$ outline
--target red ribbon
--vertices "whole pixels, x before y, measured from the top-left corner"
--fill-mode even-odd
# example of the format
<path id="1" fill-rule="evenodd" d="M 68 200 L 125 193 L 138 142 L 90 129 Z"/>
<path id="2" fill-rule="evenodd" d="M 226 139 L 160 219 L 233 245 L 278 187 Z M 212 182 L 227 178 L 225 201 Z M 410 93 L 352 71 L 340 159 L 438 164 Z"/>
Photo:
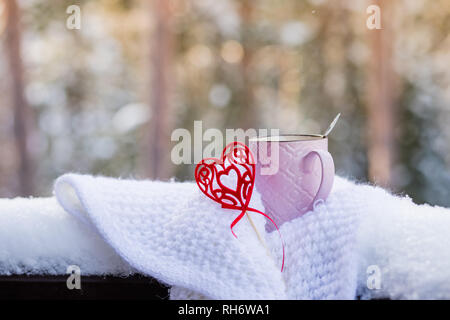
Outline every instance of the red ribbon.
<path id="1" fill-rule="evenodd" d="M 237 218 L 231 223 L 230 228 L 233 236 L 237 237 L 232 229 L 243 217 L 247 211 L 259 213 L 269 220 L 275 227 L 280 237 L 283 254 L 281 272 L 284 268 L 285 252 L 284 245 L 281 234 L 277 225 L 267 214 L 249 206 L 254 186 L 255 178 L 255 163 L 253 155 L 247 146 L 239 142 L 232 142 L 226 146 L 220 159 L 214 158 L 205 158 L 197 164 L 195 171 L 195 177 L 197 184 L 202 192 L 211 199 L 221 204 L 222 208 L 241 211 Z M 231 186 L 221 179 L 228 176 L 232 171 L 236 176 L 236 185 Z"/>

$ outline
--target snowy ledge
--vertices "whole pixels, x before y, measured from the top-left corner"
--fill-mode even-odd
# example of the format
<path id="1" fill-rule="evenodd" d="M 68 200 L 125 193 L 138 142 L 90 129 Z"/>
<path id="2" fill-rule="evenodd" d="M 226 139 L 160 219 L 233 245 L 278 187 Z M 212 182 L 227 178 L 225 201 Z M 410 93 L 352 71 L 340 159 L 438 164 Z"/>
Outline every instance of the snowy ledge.
<path id="1" fill-rule="evenodd" d="M 79 266 L 83 275 L 113 275 L 126 276 L 134 273 L 133 269 L 126 263 L 114 251 L 97 233 L 68 213 L 60 206 L 55 198 L 39 198 L 31 199 L 17 198 L 15 199 L 0 199 L 0 274 L 5 275 L 36 274 L 59 275 L 66 275 L 67 267 L 71 265 Z"/>
<path id="2" fill-rule="evenodd" d="M 354 243 L 348 243 L 349 249 L 354 248 L 357 267 L 357 296 L 364 298 L 441 299 L 450 297 L 450 251 L 448 247 L 450 240 L 450 209 L 415 204 L 408 198 L 395 196 L 382 189 L 371 186 L 361 185 L 337 177 L 332 194 L 326 204 L 331 218 L 319 222 L 316 212 L 285 225 L 286 235 L 293 235 L 295 230 L 305 229 L 299 235 L 291 239 L 292 244 L 306 242 L 297 248 L 302 255 L 298 262 L 303 264 L 304 258 L 314 261 L 322 256 L 315 251 L 327 246 L 334 246 L 332 232 L 338 225 L 345 231 L 349 218 L 360 221 L 348 229 L 347 233 L 353 232 L 355 226 L 357 233 Z M 68 265 L 78 265 L 85 276 L 93 275 L 97 276 L 110 275 L 121 277 L 139 273 L 123 260 L 109 244 L 94 229 L 85 215 L 86 203 L 80 202 L 80 195 L 68 185 L 62 185 L 58 203 L 55 198 L 15 199 L 0 199 L 0 276 L 21 275 L 66 275 Z M 129 185 L 137 183 L 93 178 L 78 177 L 81 182 L 89 182 L 91 187 L 85 196 L 93 192 L 104 193 L 105 188 L 99 187 L 98 183 L 122 188 L 119 194 L 124 195 L 130 192 Z M 173 201 L 173 188 L 191 188 L 187 185 L 169 184 L 146 182 L 144 190 L 151 185 L 154 192 L 159 192 L 158 196 L 166 196 Z M 185 202 L 180 196 L 176 203 L 191 218 L 193 213 L 211 210 L 209 204 L 202 209 L 192 208 L 193 202 Z M 308 243 L 310 237 L 305 231 L 317 229 L 319 238 L 331 229 L 329 241 Z M 130 208 L 135 209 L 137 199 L 149 200 L 146 191 L 142 194 L 136 192 L 126 200 Z M 380 274 L 380 289 L 372 290 L 368 289 L 368 280 L 375 272 Z M 112 194 L 108 201 L 99 201 L 103 205 L 117 200 L 117 195 Z M 117 207 L 113 217 L 119 217 L 124 209 Z M 298 274 L 300 280 L 305 274 L 303 266 Z M 309 255 L 301 250 L 314 249 Z M 156 210 L 154 206 L 144 206 L 152 211 Z M 156 217 L 161 217 L 160 212 L 155 212 Z M 132 225 L 128 230 L 135 232 Z M 279 243 L 277 237 L 273 243 Z M 188 291 L 184 296 L 192 294 Z M 154 229 L 156 233 L 162 230 Z"/>

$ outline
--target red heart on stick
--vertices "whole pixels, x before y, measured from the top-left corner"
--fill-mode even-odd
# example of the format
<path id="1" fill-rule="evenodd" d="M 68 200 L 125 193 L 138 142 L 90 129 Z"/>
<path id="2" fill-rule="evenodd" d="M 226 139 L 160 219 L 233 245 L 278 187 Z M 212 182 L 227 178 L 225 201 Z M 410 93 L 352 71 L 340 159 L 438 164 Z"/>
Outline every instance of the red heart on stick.
<path id="1" fill-rule="evenodd" d="M 255 165 L 253 156 L 248 148 L 241 143 L 235 142 L 228 145 L 223 151 L 220 159 L 214 158 L 205 158 L 196 166 L 195 175 L 196 181 L 201 191 L 210 198 L 227 208 L 242 209 L 248 205 L 250 201 L 255 179 Z M 238 177 L 235 180 L 236 185 L 231 185 L 229 179 L 231 171 Z"/>
<path id="2" fill-rule="evenodd" d="M 232 223 L 230 227 L 232 234 L 236 237 L 233 228 L 242 218 L 248 211 L 256 212 L 264 216 L 273 223 L 281 237 L 278 227 L 272 219 L 264 213 L 256 209 L 248 207 L 252 195 L 255 179 L 255 163 L 253 155 L 247 146 L 238 142 L 232 142 L 226 146 L 223 151 L 220 159 L 214 158 L 205 158 L 198 163 L 195 170 L 195 177 L 197 184 L 202 192 L 208 197 L 222 205 L 222 208 L 237 210 L 242 211 Z M 284 243 L 283 246 L 283 258 L 281 270 L 283 272 L 284 262 Z M 231 173 L 236 178 L 231 181 L 227 181 L 231 179 Z"/>

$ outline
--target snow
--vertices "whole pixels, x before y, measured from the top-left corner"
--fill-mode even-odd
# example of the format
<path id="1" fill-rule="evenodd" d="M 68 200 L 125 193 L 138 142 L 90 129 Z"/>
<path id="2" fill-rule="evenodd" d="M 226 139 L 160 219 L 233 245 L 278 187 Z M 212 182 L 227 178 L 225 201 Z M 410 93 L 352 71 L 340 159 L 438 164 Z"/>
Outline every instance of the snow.
<path id="1" fill-rule="evenodd" d="M 369 210 L 364 214 L 359 231 L 358 254 L 360 258 L 358 276 L 359 276 L 358 293 L 363 299 L 378 298 L 405 299 L 450 299 L 450 210 L 445 208 L 414 204 L 410 198 L 394 196 L 382 189 L 369 186 L 359 186 L 360 192 L 372 195 L 366 199 Z M 366 270 L 371 266 L 378 266 L 380 273 L 380 282 L 381 288 L 377 290 L 370 290 L 367 286 L 368 275 Z"/>
<path id="2" fill-rule="evenodd" d="M 19 274 L 48 274 L 52 275 L 65 274 L 68 266 L 73 265 L 79 266 L 83 275 L 101 275 L 108 274 L 125 275 L 133 273 L 132 269 L 92 230 L 62 209 L 54 198 L 33 199 L 17 198 L 15 199 L 0 199 L 0 274 L 4 275 Z"/>
<path id="3" fill-rule="evenodd" d="M 356 241 L 356 254 L 358 261 L 358 272 L 357 295 L 363 299 L 380 298 L 405 299 L 450 299 L 450 209 L 414 204 L 410 198 L 395 196 L 380 188 L 366 185 L 359 185 L 338 177 L 333 192 L 339 193 L 352 192 L 348 207 L 357 206 L 360 213 Z M 21 274 L 66 274 L 68 265 L 78 265 L 83 275 L 102 275 L 106 274 L 127 275 L 135 272 L 94 230 L 62 209 L 55 198 L 38 198 L 30 199 L 19 198 L 15 199 L 0 199 L 0 275 Z M 379 270 L 380 289 L 369 289 L 367 283 L 371 276 L 367 270 Z"/>

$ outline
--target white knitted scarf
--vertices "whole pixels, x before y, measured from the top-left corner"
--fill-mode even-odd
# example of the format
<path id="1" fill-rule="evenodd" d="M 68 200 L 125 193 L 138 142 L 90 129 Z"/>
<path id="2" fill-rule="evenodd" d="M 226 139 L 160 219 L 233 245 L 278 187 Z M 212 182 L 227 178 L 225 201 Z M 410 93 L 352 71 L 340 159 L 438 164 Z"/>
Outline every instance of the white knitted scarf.
<path id="1" fill-rule="evenodd" d="M 237 239 L 230 233 L 230 224 L 240 212 L 224 209 L 203 195 L 194 183 L 121 180 L 72 174 L 66 174 L 55 182 L 55 195 L 62 207 L 94 230 L 132 267 L 171 286 L 171 299 L 198 299 L 202 298 L 223 299 L 345 299 L 382 297 L 399 298 L 450 298 L 450 251 L 447 247 L 450 243 L 450 214 L 448 209 L 416 205 L 408 198 L 396 197 L 379 188 L 355 184 L 337 176 L 332 192 L 326 202 L 317 203 L 313 211 L 284 224 L 280 228 L 285 244 L 286 255 L 285 270 L 281 273 L 281 244 L 277 232 L 266 233 L 264 229 L 265 219 L 257 214 L 251 214 L 269 250 L 259 241 L 248 220 L 243 218 L 234 229 Z M 255 190 L 250 207 L 265 211 Z M 372 276 L 379 277 L 378 282 L 381 287 L 367 285 Z M 375 270 L 380 274 L 371 274 Z"/>

